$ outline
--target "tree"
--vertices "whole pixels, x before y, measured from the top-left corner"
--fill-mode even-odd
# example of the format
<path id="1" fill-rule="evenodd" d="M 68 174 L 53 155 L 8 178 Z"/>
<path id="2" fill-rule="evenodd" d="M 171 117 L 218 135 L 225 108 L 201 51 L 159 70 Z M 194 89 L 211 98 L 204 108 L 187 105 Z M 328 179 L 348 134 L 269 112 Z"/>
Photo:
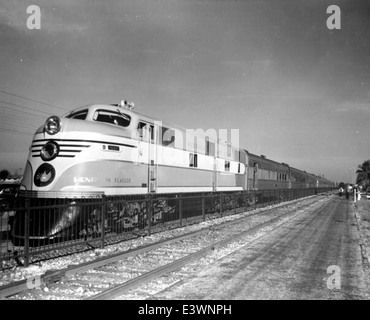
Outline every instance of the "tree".
<path id="1" fill-rule="evenodd" d="M 0 180 L 4 180 L 7 179 L 10 174 L 10 172 L 8 170 L 4 169 L 0 171 Z"/>
<path id="2" fill-rule="evenodd" d="M 366 160 L 360 165 L 358 165 L 358 169 L 356 171 L 357 176 L 356 183 L 365 187 L 370 183 L 370 160 Z"/>

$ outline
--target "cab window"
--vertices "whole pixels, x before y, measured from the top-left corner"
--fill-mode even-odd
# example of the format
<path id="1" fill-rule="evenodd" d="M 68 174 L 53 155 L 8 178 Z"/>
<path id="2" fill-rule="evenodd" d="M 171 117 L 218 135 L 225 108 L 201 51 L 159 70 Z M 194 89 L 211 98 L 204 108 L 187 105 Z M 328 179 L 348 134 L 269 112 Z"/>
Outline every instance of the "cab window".
<path id="1" fill-rule="evenodd" d="M 88 111 L 86 108 L 85 110 L 81 110 L 79 111 L 73 112 L 66 117 L 67 118 L 76 119 L 85 120 L 87 115 Z"/>
<path id="2" fill-rule="evenodd" d="M 131 117 L 129 115 L 116 111 L 100 109 L 96 110 L 93 118 L 95 121 L 107 123 L 123 127 L 128 127 L 131 121 Z"/>

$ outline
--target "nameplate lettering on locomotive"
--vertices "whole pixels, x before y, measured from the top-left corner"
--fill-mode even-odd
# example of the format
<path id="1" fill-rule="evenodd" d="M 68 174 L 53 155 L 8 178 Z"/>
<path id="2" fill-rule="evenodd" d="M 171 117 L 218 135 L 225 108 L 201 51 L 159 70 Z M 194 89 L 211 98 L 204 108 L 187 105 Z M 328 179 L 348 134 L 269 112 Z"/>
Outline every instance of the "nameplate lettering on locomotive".
<path id="1" fill-rule="evenodd" d="M 131 178 L 124 178 L 126 177 L 120 178 L 113 178 L 107 177 L 106 180 L 107 183 L 117 183 L 115 184 L 124 183 L 129 183 L 131 182 Z"/>
<path id="2" fill-rule="evenodd" d="M 74 177 L 74 182 L 75 184 L 82 183 L 95 183 L 97 182 L 97 178 L 95 177 Z"/>

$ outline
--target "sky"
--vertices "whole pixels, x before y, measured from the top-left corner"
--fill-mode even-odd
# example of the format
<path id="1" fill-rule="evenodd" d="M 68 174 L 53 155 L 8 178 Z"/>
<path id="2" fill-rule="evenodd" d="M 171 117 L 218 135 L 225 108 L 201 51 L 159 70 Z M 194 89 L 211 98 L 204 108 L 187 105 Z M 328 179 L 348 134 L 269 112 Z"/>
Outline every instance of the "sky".
<path id="1" fill-rule="evenodd" d="M 25 165 L 33 133 L 51 115 L 61 115 L 80 106 L 92 103 L 117 103 L 123 99 L 134 102 L 138 112 L 191 129 L 238 129 L 240 148 L 315 174 L 322 175 L 335 182 L 353 182 L 354 172 L 357 166 L 370 158 L 369 140 L 370 136 L 370 2 L 360 0 L 146 0 L 76 1 L 37 0 L 29 1 L 16 0 L 8 1 L 0 0 L 0 168 L 21 172 Z M 41 29 L 29 29 L 26 24 L 32 13 L 26 13 L 29 5 L 38 5 L 41 11 Z M 331 4 L 340 7 L 340 29 L 329 29 L 326 22 L 333 14 L 326 11 Z"/>

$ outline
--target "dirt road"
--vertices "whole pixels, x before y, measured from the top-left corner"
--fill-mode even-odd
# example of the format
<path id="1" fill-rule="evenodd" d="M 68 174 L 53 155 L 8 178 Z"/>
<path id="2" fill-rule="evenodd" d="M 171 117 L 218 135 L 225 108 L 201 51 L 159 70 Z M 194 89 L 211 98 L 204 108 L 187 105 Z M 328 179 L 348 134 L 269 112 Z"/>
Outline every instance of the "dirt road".
<path id="1" fill-rule="evenodd" d="M 369 299 L 370 291 L 365 282 L 360 249 L 358 241 L 359 237 L 353 212 L 350 210 L 352 201 L 332 195 L 318 210 L 305 212 L 267 235 L 247 245 L 219 261 L 208 270 L 203 271 L 199 276 L 160 294 L 155 298 L 166 299 L 310 299 Z"/>

